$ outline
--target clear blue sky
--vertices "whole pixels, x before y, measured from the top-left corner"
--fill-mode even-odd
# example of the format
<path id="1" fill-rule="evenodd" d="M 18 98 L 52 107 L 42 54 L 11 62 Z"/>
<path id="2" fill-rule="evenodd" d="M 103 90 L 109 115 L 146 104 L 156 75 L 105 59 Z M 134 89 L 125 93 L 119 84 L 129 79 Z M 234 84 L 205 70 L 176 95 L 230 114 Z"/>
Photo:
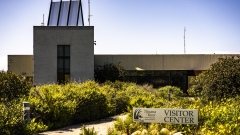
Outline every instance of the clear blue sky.
<path id="1" fill-rule="evenodd" d="M 183 39 L 184 27 L 186 27 L 186 54 L 232 53 L 236 53 L 240 54 L 240 0 L 91 0 L 91 25 L 95 26 L 95 40 L 98 42 L 94 49 L 95 54 L 180 54 L 184 54 L 184 41 Z M 42 15 L 45 14 L 45 25 L 47 22 L 50 4 L 50 0 L 0 0 L 0 70 L 7 70 L 7 55 L 33 54 L 33 26 L 37 26 L 41 24 L 42 20 Z M 87 6 L 87 0 L 82 0 L 85 24 L 88 25 L 87 18 L 88 11 Z"/>

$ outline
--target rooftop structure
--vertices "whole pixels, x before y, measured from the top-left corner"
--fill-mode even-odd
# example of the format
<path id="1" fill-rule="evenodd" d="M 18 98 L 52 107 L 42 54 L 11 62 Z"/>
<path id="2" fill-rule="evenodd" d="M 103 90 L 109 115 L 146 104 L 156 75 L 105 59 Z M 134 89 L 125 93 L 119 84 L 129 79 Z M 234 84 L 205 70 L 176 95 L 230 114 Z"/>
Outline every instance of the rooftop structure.
<path id="1" fill-rule="evenodd" d="M 77 0 L 63 1 L 59 1 L 53 2 L 55 1 L 51 0 L 50 9 L 49 11 L 48 26 L 84 26 L 83 14 L 82 9 L 82 4 L 81 0 Z"/>

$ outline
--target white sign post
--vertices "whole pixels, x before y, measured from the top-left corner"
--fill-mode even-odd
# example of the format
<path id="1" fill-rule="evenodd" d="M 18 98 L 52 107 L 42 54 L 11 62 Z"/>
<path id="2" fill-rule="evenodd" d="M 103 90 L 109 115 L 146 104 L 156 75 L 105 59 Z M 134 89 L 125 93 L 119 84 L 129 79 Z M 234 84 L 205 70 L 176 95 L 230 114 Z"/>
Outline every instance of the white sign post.
<path id="1" fill-rule="evenodd" d="M 193 124 L 198 125 L 198 109 L 173 109 L 155 108 L 133 108 L 133 120 L 134 122 L 153 123 L 161 123 L 178 124 Z"/>

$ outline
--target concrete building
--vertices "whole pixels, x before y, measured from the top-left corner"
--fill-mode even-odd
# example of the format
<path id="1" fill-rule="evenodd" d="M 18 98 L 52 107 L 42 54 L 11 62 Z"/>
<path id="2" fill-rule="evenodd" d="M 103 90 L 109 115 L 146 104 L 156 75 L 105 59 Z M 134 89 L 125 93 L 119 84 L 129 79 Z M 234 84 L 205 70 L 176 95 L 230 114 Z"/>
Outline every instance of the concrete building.
<path id="1" fill-rule="evenodd" d="M 132 55 L 130 54 L 126 55 L 95 55 L 94 59 L 95 59 L 94 65 L 102 65 L 105 63 L 112 63 L 116 64 L 121 61 L 122 66 L 127 70 L 146 70 L 144 71 L 153 70 L 192 70 L 194 71 L 205 70 L 209 68 L 211 64 L 215 63 L 220 58 L 224 58 L 228 56 L 233 56 L 230 54 L 177 54 L 157 55 L 159 54 L 153 55 Z"/>
<path id="2" fill-rule="evenodd" d="M 75 81 L 94 80 L 94 66 L 102 66 L 107 63 L 111 63 L 115 64 L 119 63 L 123 66 L 126 71 L 126 75 L 125 81 L 129 81 L 134 82 L 141 84 L 145 84 L 146 83 L 151 84 L 155 87 L 170 85 L 176 86 L 181 88 L 185 92 L 191 84 L 189 82 L 192 77 L 194 77 L 203 71 L 209 69 L 210 65 L 218 61 L 219 58 L 223 58 L 233 56 L 240 56 L 240 54 L 191 54 L 159 55 L 93 55 L 93 45 L 90 41 L 86 43 L 87 49 L 69 41 L 68 44 L 71 44 L 70 57 L 70 74 L 65 78 L 71 78 L 71 81 Z M 14 73 L 21 74 L 24 70 L 27 74 L 34 69 L 34 83 L 40 84 L 53 83 L 57 83 L 58 82 L 57 53 L 58 44 L 51 45 L 50 43 L 45 45 L 50 47 L 46 50 L 50 50 L 49 52 L 44 49 L 44 45 L 40 46 L 42 49 L 36 49 L 37 52 L 34 53 L 34 64 L 28 61 L 32 60 L 33 56 L 29 55 L 24 57 L 20 55 L 8 56 L 12 61 L 18 61 L 20 62 L 12 64 L 10 60 L 8 61 L 10 66 L 9 71 L 13 71 Z M 23 66 L 24 62 L 28 67 Z M 35 78 L 38 73 L 39 78 Z M 51 29 L 52 28 L 44 27 L 47 29 Z M 85 52 L 81 52 L 81 50 L 85 50 Z M 45 55 L 50 52 L 52 54 Z M 22 63 L 18 60 L 21 59 Z M 45 29 L 40 27 L 40 29 Z M 28 69 L 29 71 L 25 71 Z"/>
<path id="3" fill-rule="evenodd" d="M 59 27 L 51 26 L 35 26 L 34 29 L 34 83 L 39 84 L 53 83 L 69 81 L 82 81 L 92 79 L 94 79 L 94 26 L 87 27 L 83 26 L 63 26 Z"/>
<path id="4" fill-rule="evenodd" d="M 194 54 L 164 55 L 94 55 L 94 26 L 84 26 L 84 22 L 83 20 L 81 0 L 61 1 L 55 2 L 51 1 L 48 23 L 48 26 L 34 26 L 33 31 L 34 35 L 33 46 L 33 55 L 8 55 L 8 70 L 21 75 L 34 78 L 34 84 L 59 83 L 63 83 L 71 81 L 79 81 L 94 80 L 94 66 L 101 66 L 107 63 L 114 63 L 112 64 L 120 63 L 126 71 L 125 80 L 142 84 L 146 83 L 151 84 L 155 87 L 170 85 L 180 87 L 185 93 L 190 84 L 189 82 L 190 78 L 197 75 L 208 68 L 220 58 L 224 58 L 233 55 L 221 54 L 200 54 L 192 55 Z"/>
<path id="5" fill-rule="evenodd" d="M 8 71 L 11 71 L 15 73 L 15 74 L 22 75 L 27 78 L 31 78 L 32 79 L 34 74 L 33 67 L 33 55 L 8 55 Z"/>
<path id="6" fill-rule="evenodd" d="M 69 1 L 59 1 L 51 1 L 49 13 L 48 26 L 34 26 L 34 41 L 33 45 L 34 49 L 33 53 L 34 57 L 34 84 L 59 83 L 63 83 L 71 81 L 83 81 L 91 79 L 94 79 L 94 26 L 84 26 L 83 16 L 82 11 L 82 5 L 81 0 Z"/>

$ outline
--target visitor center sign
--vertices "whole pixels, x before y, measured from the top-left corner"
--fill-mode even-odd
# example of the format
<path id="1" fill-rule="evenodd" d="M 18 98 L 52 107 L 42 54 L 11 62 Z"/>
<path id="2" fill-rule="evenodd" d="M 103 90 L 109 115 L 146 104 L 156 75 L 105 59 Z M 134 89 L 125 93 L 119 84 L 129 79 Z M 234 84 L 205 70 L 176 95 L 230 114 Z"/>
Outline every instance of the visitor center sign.
<path id="1" fill-rule="evenodd" d="M 160 123 L 177 124 L 191 124 L 198 125 L 198 109 L 169 109 L 159 108 L 133 108 L 133 120 L 134 122 L 151 123 Z"/>

